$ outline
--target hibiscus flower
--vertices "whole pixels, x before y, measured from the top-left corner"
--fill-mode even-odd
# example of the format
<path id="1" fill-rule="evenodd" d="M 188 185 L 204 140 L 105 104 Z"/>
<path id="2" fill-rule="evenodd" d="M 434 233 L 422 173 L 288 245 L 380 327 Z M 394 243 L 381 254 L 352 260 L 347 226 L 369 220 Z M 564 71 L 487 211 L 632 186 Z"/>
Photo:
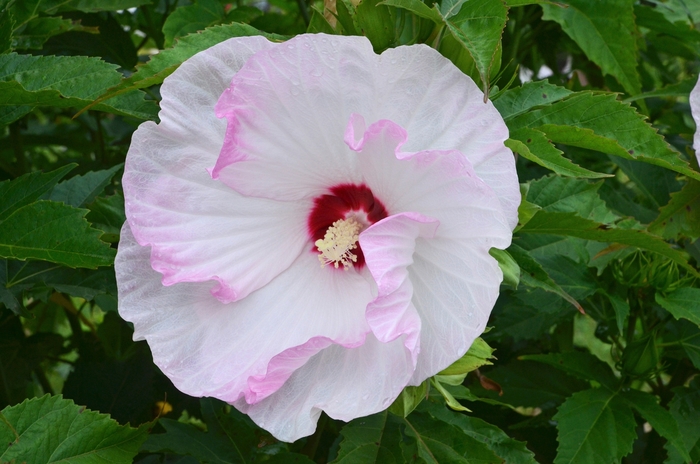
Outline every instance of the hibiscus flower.
<path id="1" fill-rule="evenodd" d="M 156 364 L 185 394 L 220 398 L 236 407 L 281 440 L 290 441 L 313 433 L 321 411 L 344 421 L 385 410 L 407 385 L 417 385 L 459 359 L 483 330 L 498 294 L 502 273 L 488 249 L 509 247 L 520 197 L 513 156 L 503 144 L 509 133 L 501 117 L 470 78 L 434 50 L 424 45 L 398 47 L 377 55 L 366 38 L 303 34 L 281 44 L 258 37 L 233 38 L 186 60 L 162 85 L 160 123 L 144 122 L 135 133 L 127 157 L 123 182 L 127 213 L 116 262 L 120 314 L 135 325 L 134 339 L 148 341 Z"/>
<path id="2" fill-rule="evenodd" d="M 692 90 L 690 94 L 690 100 L 691 112 L 693 117 L 696 124 L 696 131 L 694 137 L 694 147 L 698 164 L 700 164 L 700 76 L 693 90 Z"/>

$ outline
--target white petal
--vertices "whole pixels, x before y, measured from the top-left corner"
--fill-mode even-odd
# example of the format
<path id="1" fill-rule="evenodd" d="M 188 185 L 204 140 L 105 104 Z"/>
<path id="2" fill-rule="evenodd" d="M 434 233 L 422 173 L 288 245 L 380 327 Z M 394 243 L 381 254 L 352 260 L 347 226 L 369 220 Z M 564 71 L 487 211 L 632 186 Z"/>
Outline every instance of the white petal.
<path id="1" fill-rule="evenodd" d="M 206 170 L 214 164 L 222 144 L 226 123 L 216 118 L 213 107 L 234 74 L 251 54 L 270 47 L 271 43 L 260 37 L 230 39 L 194 56 L 167 78 L 161 89 L 162 96 L 161 124 L 145 123 L 134 134 L 128 155 L 123 179 L 127 218 L 134 234 L 141 245 L 152 245 L 152 267 L 162 273 L 164 284 L 216 280 L 220 284 L 211 290 L 222 301 L 226 302 L 241 298 L 264 285 L 292 263 L 308 239 L 305 221 L 311 204 L 282 204 L 262 199 L 244 199 L 236 192 L 210 177 Z"/>
<path id="2" fill-rule="evenodd" d="M 365 309 L 375 291 L 367 276 L 357 272 L 321 268 L 316 252 L 303 252 L 292 266 L 264 287 L 237 302 L 224 304 L 210 294 L 211 283 L 182 283 L 167 287 L 161 285 L 159 275 L 150 268 L 148 247 L 138 246 L 125 223 L 115 265 L 119 290 L 119 312 L 123 318 L 134 323 L 134 338 L 147 340 L 156 363 L 181 391 L 194 396 L 213 396 L 232 403 L 243 395 L 250 402 L 259 401 L 278 389 L 288 377 L 318 351 L 330 345 L 357 346 L 363 343 L 369 328 L 365 320 Z"/>
<path id="3" fill-rule="evenodd" d="M 287 382 L 274 394 L 257 404 L 249 405 L 241 400 L 233 404 L 246 413 L 260 426 L 271 432 L 278 439 L 290 442 L 313 433 L 322 410 L 335 419 L 347 421 L 381 411 L 387 408 L 403 389 L 411 375 L 413 367 L 410 353 L 404 346 L 403 336 L 389 343 L 381 343 L 370 333 L 364 344 L 358 348 L 349 349 L 333 345 L 317 354 L 291 376 Z"/>
<path id="4" fill-rule="evenodd" d="M 691 112 L 693 116 L 694 120 L 696 124 L 696 131 L 694 137 L 694 147 L 699 165 L 700 163 L 700 77 L 694 88 L 690 94 L 690 100 Z"/>

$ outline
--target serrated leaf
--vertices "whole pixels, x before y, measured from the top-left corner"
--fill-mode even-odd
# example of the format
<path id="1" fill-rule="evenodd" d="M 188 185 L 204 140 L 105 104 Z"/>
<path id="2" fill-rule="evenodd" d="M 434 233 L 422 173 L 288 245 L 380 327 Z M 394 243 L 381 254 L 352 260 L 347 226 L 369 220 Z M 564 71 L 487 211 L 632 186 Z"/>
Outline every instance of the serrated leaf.
<path id="1" fill-rule="evenodd" d="M 501 115 L 506 121 L 522 114 L 535 107 L 545 105 L 549 105 L 566 97 L 573 93 L 572 91 L 560 86 L 557 86 L 546 81 L 537 81 L 523 84 L 522 86 L 506 90 L 500 97 L 492 102 Z"/>
<path id="2" fill-rule="evenodd" d="M 330 464 L 353 464 L 357 463 L 378 464 L 399 464 L 403 462 L 401 451 L 398 444 L 401 439 L 399 428 L 399 419 L 385 411 L 366 417 L 352 420 L 340 430 L 341 440 L 338 455 Z"/>
<path id="3" fill-rule="evenodd" d="M 700 288 L 683 287 L 664 295 L 656 292 L 655 299 L 656 302 L 670 313 L 677 319 L 684 318 L 700 326 Z"/>
<path id="4" fill-rule="evenodd" d="M 466 435 L 484 444 L 500 458 L 505 462 L 511 464 L 535 464 L 534 454 L 526 448 L 525 443 L 510 438 L 507 434 L 497 427 L 482 420 L 483 419 L 462 414 L 456 414 L 451 412 L 440 405 L 433 404 L 425 407 L 427 411 L 433 418 L 457 427 Z"/>
<path id="5" fill-rule="evenodd" d="M 676 344 L 682 348 L 689 359 L 696 368 L 700 369 L 700 329 L 697 325 L 683 319 L 674 322 L 668 325 L 667 338 L 664 338 L 664 342 L 672 346 Z"/>
<path id="6" fill-rule="evenodd" d="M 261 35 L 271 40 L 284 40 L 284 37 L 274 34 L 267 34 L 246 24 L 233 23 L 225 25 L 214 26 L 197 33 L 188 35 L 179 39 L 172 48 L 164 50 L 155 55 L 146 63 L 138 67 L 133 75 L 108 89 L 96 99 L 95 104 L 97 104 L 132 90 L 139 89 L 162 83 L 164 79 L 175 71 L 184 61 L 197 53 L 232 37 L 250 36 Z"/>
<path id="7" fill-rule="evenodd" d="M 60 179 L 64 177 L 68 172 L 75 168 L 76 164 L 70 164 L 47 173 L 35 172 L 26 174 L 14 180 L 0 182 L 0 221 L 4 220 L 16 210 L 37 200 L 52 189 Z"/>
<path id="8" fill-rule="evenodd" d="M 437 24 L 441 23 L 443 19 L 437 8 L 431 8 L 421 1 L 419 0 L 385 0 L 380 3 L 382 5 L 391 6 L 407 10 L 418 16 L 431 20 Z"/>
<path id="9" fill-rule="evenodd" d="M 539 206 L 545 212 L 574 212 L 584 218 L 607 223 L 616 221 L 618 217 L 608 209 L 604 201 L 599 197 L 598 191 L 603 182 L 593 183 L 583 180 L 564 178 L 558 176 L 550 175 L 530 182 L 526 197 L 531 202 Z"/>
<path id="10" fill-rule="evenodd" d="M 548 364 L 569 374 L 584 380 L 594 380 L 602 385 L 611 388 L 615 388 L 619 381 L 610 370 L 609 366 L 601 361 L 590 353 L 577 351 L 568 351 L 568 352 L 528 355 L 521 356 L 519 359 L 540 362 Z"/>
<path id="11" fill-rule="evenodd" d="M 53 201 L 63 202 L 67 205 L 77 207 L 82 207 L 94 200 L 97 195 L 101 193 L 110 182 L 117 171 L 122 168 L 123 164 L 119 164 L 109 169 L 93 172 L 93 170 L 83 175 L 75 176 L 56 185 L 51 192 L 49 199 Z"/>
<path id="12" fill-rule="evenodd" d="M 640 78 L 636 69 L 637 51 L 635 39 L 636 31 L 632 0 L 608 0 L 603 9 L 595 2 L 587 0 L 558 0 L 562 5 L 542 4 L 544 20 L 553 20 L 560 24 L 563 30 L 577 43 L 590 59 L 600 67 L 603 73 L 614 76 L 631 96 L 641 92 Z"/>
<path id="13" fill-rule="evenodd" d="M 521 280 L 525 285 L 536 288 L 540 288 L 548 292 L 555 293 L 570 303 L 580 312 L 584 312 L 582 307 L 578 301 L 570 295 L 558 284 L 552 279 L 539 262 L 536 261 L 528 252 L 517 245 L 513 244 L 508 249 L 511 255 L 516 261 L 520 267 L 521 271 Z"/>
<path id="14" fill-rule="evenodd" d="M 193 4 L 175 9 L 167 18 L 162 29 L 165 39 L 165 47 L 168 48 L 172 47 L 174 40 L 182 36 L 202 30 L 210 26 L 219 24 L 224 20 L 225 14 L 223 5 L 218 0 L 196 0 Z"/>
<path id="15" fill-rule="evenodd" d="M 700 180 L 700 173 L 696 172 L 668 144 L 630 105 L 616 100 L 615 95 L 590 92 L 579 92 L 549 106 L 533 110 L 508 121 L 508 127 L 512 131 L 525 127 L 535 128 L 543 132 L 554 142 L 598 151 L 628 159 L 633 159 L 663 167 Z"/>
<path id="16" fill-rule="evenodd" d="M 544 133 L 538 130 L 530 128 L 522 128 L 510 133 L 510 138 L 503 143 L 514 152 L 535 163 L 563 176 L 582 178 L 598 178 L 611 177 L 611 174 L 598 173 L 584 168 L 574 163 L 569 159 L 564 157 L 562 151 L 558 149 L 549 141 Z"/>
<path id="17" fill-rule="evenodd" d="M 677 422 L 670 412 L 658 404 L 657 399 L 649 393 L 631 389 L 621 393 L 621 398 L 625 400 L 630 407 L 634 409 L 663 437 L 676 447 L 677 450 L 687 462 L 691 462 L 691 457 L 686 450 L 684 441 Z"/>
<path id="18" fill-rule="evenodd" d="M 23 260 L 36 259 L 53 262 L 71 267 L 82 267 L 91 268 L 112 264 L 116 253 L 109 245 L 99 239 L 101 232 L 91 228 L 84 218 L 88 210 L 74 208 L 60 203 L 45 201 L 38 201 L 16 210 L 0 224 L 0 257 Z"/>
<path id="19" fill-rule="evenodd" d="M 675 239 L 682 235 L 694 239 L 700 238 L 700 182 L 691 180 L 678 192 L 672 193 L 670 202 L 661 208 L 658 216 L 648 227 L 649 231 L 668 239 Z"/>
<path id="20" fill-rule="evenodd" d="M 5 408 L 0 414 L 4 420 L 0 420 L 0 462 L 25 462 L 29 463 L 64 462 L 131 462 L 137 453 L 141 444 L 146 439 L 150 424 L 145 424 L 137 429 L 127 426 L 121 426 L 107 415 L 87 410 L 60 396 L 46 396 L 30 399 L 14 406 Z"/>
<path id="21" fill-rule="evenodd" d="M 501 63 L 497 59 L 501 45 L 501 38 L 507 19 L 508 7 L 500 0 L 471 0 L 461 4 L 458 12 L 451 17 L 443 13 L 446 25 L 452 36 L 470 55 L 473 60 L 481 80 L 485 101 L 488 97 L 491 72 L 498 69 Z"/>
<path id="22" fill-rule="evenodd" d="M 472 464 L 483 464 L 499 462 L 499 458 L 495 454 L 488 446 L 467 434 L 459 427 L 436 419 L 426 413 L 417 412 L 403 420 L 407 423 L 406 436 L 413 438 L 414 442 L 404 446 L 404 459 L 409 462 L 411 457 L 416 455 L 429 464 L 447 463 Z"/>
<path id="23" fill-rule="evenodd" d="M 121 74 L 116 71 L 116 66 L 92 57 L 54 56 L 35 56 L 12 53 L 7 55 L 0 55 L 0 108 L 7 107 L 28 108 L 25 112 L 19 111 L 19 118 L 34 106 L 47 106 L 84 108 L 103 92 L 120 81 Z M 157 111 L 155 103 L 144 100 L 142 92 L 134 92 L 97 104 L 94 109 L 142 119 L 154 119 Z M 7 123 L 7 115 L 2 119 Z"/>
<path id="24" fill-rule="evenodd" d="M 562 404 L 553 419 L 557 421 L 558 437 L 559 444 L 554 464 L 593 464 L 618 462 L 632 451 L 632 445 L 637 435 L 635 429 L 636 425 L 632 411 L 617 393 L 604 388 L 597 388 L 575 393 Z"/>
<path id="25" fill-rule="evenodd" d="M 616 228 L 580 217 L 574 213 L 563 213 L 540 211 L 524 226 L 520 229 L 520 233 L 554 235 L 574 237 L 601 242 L 617 243 L 635 247 L 657 253 L 669 258 L 695 275 L 698 275 L 698 271 L 688 264 L 687 260 L 683 254 L 661 239 L 642 230 Z"/>
<path id="26" fill-rule="evenodd" d="M 697 447 L 700 440 L 700 423 L 697 419 L 700 412 L 700 392 L 697 388 L 697 381 L 693 381 L 690 387 L 678 387 L 673 389 L 674 396 L 669 405 L 669 411 L 678 424 L 685 446 L 685 450 L 692 453 Z M 673 455 L 678 455 L 678 460 L 672 461 L 669 459 L 666 463 L 675 462 L 688 462 L 683 460 L 675 446 L 669 448 L 669 458 L 676 457 Z"/>

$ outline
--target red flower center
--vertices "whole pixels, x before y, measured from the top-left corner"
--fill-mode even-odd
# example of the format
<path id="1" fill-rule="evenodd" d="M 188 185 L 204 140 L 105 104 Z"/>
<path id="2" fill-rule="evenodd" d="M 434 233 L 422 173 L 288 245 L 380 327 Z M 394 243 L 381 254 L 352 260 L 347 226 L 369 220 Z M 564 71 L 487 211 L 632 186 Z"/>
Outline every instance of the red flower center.
<path id="1" fill-rule="evenodd" d="M 325 238 L 329 229 L 333 228 L 336 221 L 351 219 L 359 223 L 363 229 L 388 216 L 387 212 L 383 204 L 375 198 L 370 189 L 366 185 L 340 184 L 329 189 L 329 194 L 322 195 L 314 199 L 314 206 L 308 218 L 308 231 L 314 243 Z M 357 258 L 352 260 L 354 266 L 360 268 L 364 267 L 365 259 L 358 242 L 357 247 L 352 249 L 352 254 Z M 318 253 L 319 249 L 314 245 L 314 252 Z"/>

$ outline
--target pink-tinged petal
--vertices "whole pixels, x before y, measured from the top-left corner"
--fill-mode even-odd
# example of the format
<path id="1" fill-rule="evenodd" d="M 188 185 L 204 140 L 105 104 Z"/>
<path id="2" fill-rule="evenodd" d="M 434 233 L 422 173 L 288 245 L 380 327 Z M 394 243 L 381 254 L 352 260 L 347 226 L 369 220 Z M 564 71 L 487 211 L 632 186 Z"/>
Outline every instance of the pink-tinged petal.
<path id="1" fill-rule="evenodd" d="M 170 285 L 180 282 L 198 282 L 214 280 L 220 283 L 211 290 L 223 303 L 239 299 L 264 285 L 290 265 L 307 242 L 306 215 L 311 205 L 301 203 L 284 205 L 265 199 L 248 198 L 244 201 L 238 193 L 211 178 L 206 169 L 215 162 L 223 141 L 226 123 L 215 117 L 213 107 L 233 75 L 252 53 L 271 47 L 271 43 L 260 37 L 230 39 L 194 56 L 164 81 L 161 91 L 163 96 L 160 124 L 144 123 L 134 134 L 128 155 L 123 180 L 128 221 L 139 244 L 152 246 L 152 267 L 163 275 L 163 284 Z"/>
<path id="2" fill-rule="evenodd" d="M 508 137 L 508 130 L 501 116 L 490 101 L 483 102 L 483 94 L 476 84 L 450 62 L 430 47 L 420 45 L 408 47 L 398 47 L 385 51 L 381 56 L 381 70 L 387 78 L 378 80 L 375 96 L 376 113 L 357 112 L 364 115 L 368 122 L 384 119 L 393 121 L 405 129 L 409 136 L 403 149 L 408 152 L 431 150 L 457 150 L 467 157 L 477 175 L 495 191 L 512 230 L 517 223 L 517 209 L 521 201 L 513 153 L 502 144 Z"/>
<path id="3" fill-rule="evenodd" d="M 372 225 L 360 234 L 359 242 L 364 254 L 367 266 L 377 285 L 379 295 L 368 305 L 366 315 L 369 326 L 378 340 L 385 343 L 392 341 L 403 335 L 406 348 L 411 352 L 415 364 L 420 349 L 419 340 L 421 325 L 420 318 L 412 302 L 413 286 L 409 278 L 408 267 L 412 264 L 416 240 L 420 237 L 429 238 L 433 237 L 439 224 L 437 220 L 415 213 L 408 212 L 388 217 Z"/>
<path id="4" fill-rule="evenodd" d="M 414 263 L 409 269 L 409 276 L 414 288 L 413 302 L 421 317 L 422 325 L 420 341 L 421 351 L 411 384 L 416 385 L 445 368 L 464 355 L 475 339 L 484 331 L 491 311 L 498 296 L 502 273 L 497 263 L 488 253 L 490 246 L 487 238 L 458 240 L 439 237 L 439 229 L 434 239 L 417 241 L 413 258 Z"/>
<path id="5" fill-rule="evenodd" d="M 253 405 L 246 404 L 242 399 L 233 404 L 241 411 L 248 414 L 260 426 L 271 432 L 278 439 L 290 442 L 313 433 L 322 409 L 332 418 L 347 421 L 385 410 L 404 388 L 413 371 L 413 363 L 410 351 L 405 348 L 404 336 L 386 344 L 378 341 L 370 332 L 364 344 L 356 348 L 349 349 L 336 345 L 332 345 L 318 353 L 292 375 L 278 391 L 262 401 Z"/>
<path id="6" fill-rule="evenodd" d="M 253 56 L 233 79 L 230 87 L 222 96 L 217 106 L 217 114 L 229 120 L 225 143 L 212 175 L 243 194 L 273 198 L 286 201 L 317 196 L 323 193 L 327 186 L 342 183 L 359 183 L 353 154 L 342 142 L 342 136 L 355 99 L 369 98 L 374 78 L 370 64 L 376 57 L 369 42 L 363 37 L 349 37 L 339 40 L 335 37 L 322 35 L 300 35 L 279 46 Z M 352 86 L 342 84 L 352 81 Z"/>
<path id="7" fill-rule="evenodd" d="M 259 402 L 276 391 L 293 372 L 305 364 L 307 360 L 328 346 L 355 347 L 362 344 L 370 330 L 365 319 L 365 310 L 376 290 L 370 276 L 352 271 L 345 272 L 321 268 L 316 253 L 305 252 L 285 271 L 259 290 L 236 302 L 224 304 L 209 293 L 213 282 L 180 283 L 164 288 L 160 282 L 160 275 L 151 268 L 149 248 L 138 245 L 126 223 L 122 231 L 115 267 L 119 289 L 119 315 L 134 324 L 134 338 L 147 340 L 153 354 L 154 361 L 182 392 L 195 396 L 211 396 L 230 402 L 238 401 Z"/>
<path id="8" fill-rule="evenodd" d="M 693 116 L 696 126 L 696 131 L 694 137 L 694 147 L 699 165 L 700 163 L 700 77 L 694 88 L 690 94 L 690 99 L 691 112 Z"/>
<path id="9" fill-rule="evenodd" d="M 438 221 L 440 225 L 431 239 L 417 239 L 408 270 L 410 283 L 414 286 L 412 302 L 421 318 L 420 353 L 412 384 L 417 384 L 448 366 L 465 353 L 475 338 L 483 331 L 498 294 L 502 274 L 495 259 L 488 254 L 491 247 L 505 249 L 510 245 L 512 233 L 496 194 L 474 171 L 467 158 L 457 151 L 424 151 L 416 153 L 401 152 L 407 133 L 394 122 L 382 120 L 369 126 L 361 138 L 353 132 L 362 125 L 355 120 L 348 125 L 345 141 L 358 152 L 361 170 L 366 183 L 392 214 L 415 211 Z M 368 268 L 372 269 L 371 260 L 366 256 Z"/>

